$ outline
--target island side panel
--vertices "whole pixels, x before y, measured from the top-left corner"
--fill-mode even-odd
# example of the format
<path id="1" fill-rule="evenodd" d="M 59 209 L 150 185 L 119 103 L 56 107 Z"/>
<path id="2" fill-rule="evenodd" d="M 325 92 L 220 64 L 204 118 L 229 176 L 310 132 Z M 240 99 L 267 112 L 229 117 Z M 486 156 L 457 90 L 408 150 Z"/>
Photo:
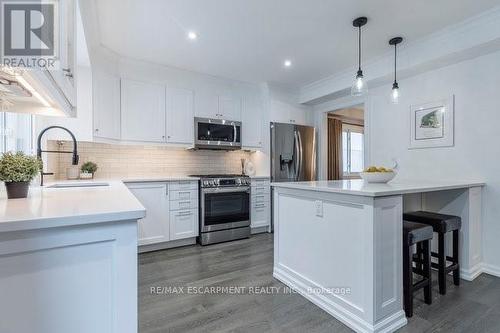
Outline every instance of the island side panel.
<path id="1" fill-rule="evenodd" d="M 0 294 L 1 332 L 76 333 L 108 333 L 112 332 L 129 333 L 137 333 L 137 221 L 117 221 L 107 223 L 0 233 Z"/>
<path id="2" fill-rule="evenodd" d="M 405 325 L 406 321 L 402 310 L 401 293 L 401 222 L 402 200 L 400 195 L 389 200 L 382 200 L 369 197 L 283 188 L 275 188 L 274 196 L 275 253 L 274 260 L 274 276 L 355 330 L 363 332 L 380 332 Z"/>
<path id="3" fill-rule="evenodd" d="M 425 210 L 447 214 L 460 216 L 462 220 L 462 227 L 460 233 L 460 268 L 461 278 L 469 281 L 473 280 L 482 273 L 482 191 L 482 187 L 473 187 L 464 189 L 441 191 L 423 193 L 422 208 Z M 452 255 L 452 235 L 450 233 L 446 235 L 447 245 L 447 254 Z M 433 250 L 437 251 L 437 235 L 433 240 Z"/>

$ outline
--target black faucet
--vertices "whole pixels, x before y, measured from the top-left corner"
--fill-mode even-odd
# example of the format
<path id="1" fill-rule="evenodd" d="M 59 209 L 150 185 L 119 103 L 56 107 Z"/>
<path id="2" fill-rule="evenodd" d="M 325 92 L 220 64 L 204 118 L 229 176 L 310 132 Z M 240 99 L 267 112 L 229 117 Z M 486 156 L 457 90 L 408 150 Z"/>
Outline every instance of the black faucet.
<path id="1" fill-rule="evenodd" d="M 68 129 L 61 126 L 50 126 L 41 131 L 38 136 L 37 143 L 37 156 L 40 160 L 43 152 L 52 153 L 69 153 L 73 154 L 72 159 L 72 165 L 78 165 L 79 159 L 77 152 L 77 142 L 75 137 L 73 133 Z M 41 140 L 44 133 L 53 128 L 58 128 L 64 130 L 69 133 L 73 141 L 73 151 L 68 151 L 48 150 L 42 150 L 41 145 Z M 43 186 L 43 175 L 53 175 L 53 173 L 49 173 L 43 172 L 43 168 L 42 166 L 41 177 L 41 182 L 40 186 Z"/>

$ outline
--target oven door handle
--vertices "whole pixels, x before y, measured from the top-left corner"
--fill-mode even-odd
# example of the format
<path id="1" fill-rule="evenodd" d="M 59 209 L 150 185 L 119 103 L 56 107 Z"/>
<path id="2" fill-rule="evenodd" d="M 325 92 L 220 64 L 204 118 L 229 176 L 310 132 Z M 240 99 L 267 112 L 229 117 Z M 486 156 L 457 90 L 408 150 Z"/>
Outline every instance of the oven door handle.
<path id="1" fill-rule="evenodd" d="M 204 193 L 228 193 L 243 192 L 250 193 L 250 188 L 248 187 L 240 187 L 238 188 L 203 188 L 202 191 Z"/>

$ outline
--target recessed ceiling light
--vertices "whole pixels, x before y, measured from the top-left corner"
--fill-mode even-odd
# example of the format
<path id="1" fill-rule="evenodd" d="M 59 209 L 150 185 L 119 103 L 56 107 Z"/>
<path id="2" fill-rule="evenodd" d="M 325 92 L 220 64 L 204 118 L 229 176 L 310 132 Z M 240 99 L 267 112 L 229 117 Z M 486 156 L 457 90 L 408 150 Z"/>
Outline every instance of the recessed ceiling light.
<path id="1" fill-rule="evenodd" d="M 197 37 L 197 33 L 193 31 L 189 31 L 187 34 L 187 38 L 190 40 L 196 40 L 198 36 Z"/>
<path id="2" fill-rule="evenodd" d="M 292 64 L 291 60 L 285 60 L 284 62 L 284 66 L 287 67 L 291 67 L 292 65 Z"/>

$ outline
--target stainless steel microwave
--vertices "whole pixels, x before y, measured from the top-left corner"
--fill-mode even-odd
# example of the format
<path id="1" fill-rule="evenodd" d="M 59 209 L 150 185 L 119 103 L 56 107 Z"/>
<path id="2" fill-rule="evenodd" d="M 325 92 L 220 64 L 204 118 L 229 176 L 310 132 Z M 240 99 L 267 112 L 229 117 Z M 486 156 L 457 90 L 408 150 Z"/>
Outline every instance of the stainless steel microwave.
<path id="1" fill-rule="evenodd" d="M 232 150 L 241 149 L 241 122 L 219 119 L 202 118 L 196 117 L 194 119 L 194 129 L 195 139 L 194 137 L 195 148 L 208 149 L 213 149 Z"/>

